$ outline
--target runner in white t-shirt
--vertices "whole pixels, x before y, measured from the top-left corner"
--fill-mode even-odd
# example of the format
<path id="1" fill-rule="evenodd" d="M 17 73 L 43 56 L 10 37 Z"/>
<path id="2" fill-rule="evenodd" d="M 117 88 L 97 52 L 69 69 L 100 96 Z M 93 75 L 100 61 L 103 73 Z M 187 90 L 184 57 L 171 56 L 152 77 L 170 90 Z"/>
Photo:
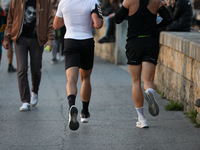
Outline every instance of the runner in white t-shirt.
<path id="1" fill-rule="evenodd" d="M 78 110 L 75 106 L 75 100 L 77 93 L 77 84 L 79 72 L 80 72 L 80 76 L 82 84 L 81 89 L 81 96 L 82 100 L 83 108 L 81 112 L 81 122 L 86 123 L 89 121 L 90 114 L 88 110 L 91 94 L 91 89 L 90 76 L 92 71 L 94 58 L 94 43 L 93 36 L 91 30 L 92 26 L 93 27 L 98 29 L 101 28 L 103 24 L 103 20 L 102 13 L 97 0 L 61 0 L 58 6 L 58 9 L 55 17 L 54 24 L 54 29 L 58 29 L 65 25 L 67 30 L 64 39 L 64 47 L 65 63 L 66 75 L 67 79 L 66 90 L 68 98 L 69 108 L 69 128 L 72 130 L 76 130 L 80 127 L 77 119 Z"/>

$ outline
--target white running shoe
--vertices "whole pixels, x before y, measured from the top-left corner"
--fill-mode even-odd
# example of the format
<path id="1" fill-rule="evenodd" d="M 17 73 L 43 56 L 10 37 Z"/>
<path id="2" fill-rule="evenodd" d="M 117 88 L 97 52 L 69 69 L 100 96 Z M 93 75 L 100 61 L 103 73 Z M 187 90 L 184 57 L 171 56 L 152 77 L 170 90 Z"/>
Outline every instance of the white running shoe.
<path id="1" fill-rule="evenodd" d="M 136 122 L 136 127 L 141 128 L 149 128 L 149 127 L 146 122 L 148 121 L 144 118 L 142 120 L 138 120 L 137 124 Z"/>
<path id="2" fill-rule="evenodd" d="M 89 112 L 86 114 L 83 113 L 83 110 L 82 110 L 80 115 L 81 119 L 81 122 L 84 123 L 88 123 L 89 122 L 90 114 Z"/>
<path id="3" fill-rule="evenodd" d="M 69 120 L 68 125 L 71 130 L 77 130 L 79 127 L 79 122 L 77 120 L 78 111 L 76 107 L 74 106 L 76 105 L 72 105 L 69 111 Z"/>
<path id="4" fill-rule="evenodd" d="M 65 56 L 60 56 L 60 60 L 62 63 L 65 59 Z"/>
<path id="5" fill-rule="evenodd" d="M 30 104 L 26 102 L 25 103 L 24 102 L 20 108 L 20 111 L 29 111 L 30 109 Z"/>
<path id="6" fill-rule="evenodd" d="M 33 107 L 37 105 L 38 101 L 38 95 L 33 92 L 31 92 L 31 106 Z"/>
<path id="7" fill-rule="evenodd" d="M 148 104 L 149 113 L 153 116 L 157 116 L 159 113 L 159 107 L 157 102 L 155 98 L 153 93 L 149 91 L 145 91 L 144 93 L 144 97 Z"/>

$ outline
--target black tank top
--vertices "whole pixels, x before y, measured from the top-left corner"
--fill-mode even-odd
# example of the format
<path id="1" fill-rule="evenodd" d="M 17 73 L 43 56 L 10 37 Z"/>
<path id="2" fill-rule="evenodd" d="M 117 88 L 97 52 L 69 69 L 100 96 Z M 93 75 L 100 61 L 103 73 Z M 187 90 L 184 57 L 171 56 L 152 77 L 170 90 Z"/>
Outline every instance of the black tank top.
<path id="1" fill-rule="evenodd" d="M 128 36 L 127 34 L 128 39 L 140 36 L 142 37 L 145 36 L 155 36 L 153 37 L 157 36 L 156 18 L 158 16 L 152 13 L 148 10 L 147 5 L 149 4 L 149 0 L 140 0 L 140 4 L 139 8 L 136 13 L 131 16 L 128 17 Z"/>

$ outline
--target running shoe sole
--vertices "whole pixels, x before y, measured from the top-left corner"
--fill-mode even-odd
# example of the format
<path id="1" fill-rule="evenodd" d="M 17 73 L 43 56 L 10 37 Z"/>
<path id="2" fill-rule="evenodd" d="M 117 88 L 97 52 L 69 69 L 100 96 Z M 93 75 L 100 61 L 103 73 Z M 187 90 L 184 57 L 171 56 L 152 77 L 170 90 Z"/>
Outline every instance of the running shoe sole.
<path id="1" fill-rule="evenodd" d="M 157 116 L 159 113 L 159 107 L 156 100 L 155 100 L 154 96 L 151 92 L 147 91 L 144 92 L 144 97 L 148 104 L 148 108 L 149 112 L 152 116 Z"/>
<path id="2" fill-rule="evenodd" d="M 30 111 L 30 108 L 26 108 L 28 109 L 24 108 L 26 109 L 20 108 L 20 111 Z"/>
<path id="3" fill-rule="evenodd" d="M 77 130 L 79 127 L 79 122 L 77 121 L 77 117 L 78 111 L 76 107 L 74 106 L 73 105 L 70 109 L 69 114 L 69 121 L 68 125 L 71 130 Z"/>
<path id="4" fill-rule="evenodd" d="M 30 106 L 28 106 L 25 108 L 20 107 L 20 109 L 18 110 L 23 111 L 30 111 Z"/>
<path id="5" fill-rule="evenodd" d="M 200 107 L 200 99 L 196 99 L 198 100 L 194 101 L 194 105 L 198 107 Z"/>
<path id="6" fill-rule="evenodd" d="M 136 124 L 136 127 L 141 128 L 149 128 L 149 127 L 146 122 L 146 121 L 142 123 L 143 122 L 138 121 Z"/>
<path id="7" fill-rule="evenodd" d="M 147 126 L 136 125 L 136 127 L 141 128 L 149 128 L 148 124 Z"/>
<path id="8" fill-rule="evenodd" d="M 89 122 L 89 118 L 81 118 L 81 122 L 84 123 L 88 123 Z"/>

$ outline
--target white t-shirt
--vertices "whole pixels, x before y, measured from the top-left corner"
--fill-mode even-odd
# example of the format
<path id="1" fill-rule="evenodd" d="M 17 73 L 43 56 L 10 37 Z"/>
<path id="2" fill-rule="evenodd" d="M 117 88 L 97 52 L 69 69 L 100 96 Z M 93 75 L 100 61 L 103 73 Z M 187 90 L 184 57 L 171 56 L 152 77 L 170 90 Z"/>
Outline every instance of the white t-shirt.
<path id="1" fill-rule="evenodd" d="M 61 0 L 58 6 L 58 9 L 56 15 L 57 17 L 62 18 L 64 19 L 64 23 L 66 27 L 66 33 L 64 37 L 64 39 L 70 38 L 71 39 L 84 39 L 93 38 L 93 36 L 91 31 L 92 21 L 91 16 L 91 12 L 94 8 L 95 10 L 95 4 L 99 4 L 97 0 Z"/>

